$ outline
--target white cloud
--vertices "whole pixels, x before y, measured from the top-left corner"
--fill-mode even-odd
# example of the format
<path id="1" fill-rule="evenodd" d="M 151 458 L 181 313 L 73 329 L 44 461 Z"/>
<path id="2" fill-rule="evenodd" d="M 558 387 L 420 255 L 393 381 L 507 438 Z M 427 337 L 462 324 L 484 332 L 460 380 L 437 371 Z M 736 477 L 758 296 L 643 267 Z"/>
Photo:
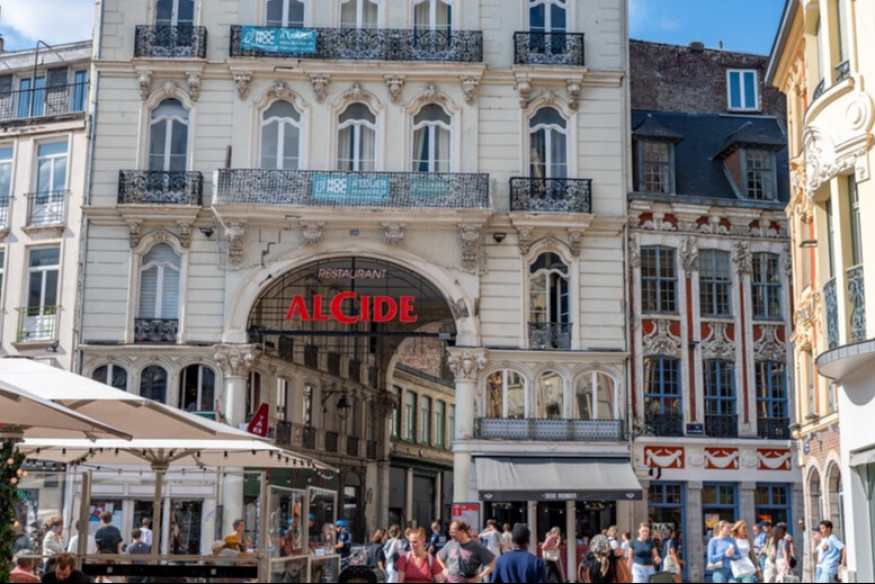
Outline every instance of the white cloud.
<path id="1" fill-rule="evenodd" d="M 0 0 L 0 26 L 12 29 L 16 36 L 31 42 L 41 40 L 49 44 L 63 43 L 89 39 L 92 35 L 95 0 Z"/>
<path id="2" fill-rule="evenodd" d="M 664 32 L 674 31 L 680 27 L 680 20 L 667 16 L 663 11 L 660 15 L 660 9 L 654 10 L 653 0 L 629 0 L 629 25 L 630 35 L 632 38 L 643 39 L 652 37 L 652 34 L 657 31 Z"/>

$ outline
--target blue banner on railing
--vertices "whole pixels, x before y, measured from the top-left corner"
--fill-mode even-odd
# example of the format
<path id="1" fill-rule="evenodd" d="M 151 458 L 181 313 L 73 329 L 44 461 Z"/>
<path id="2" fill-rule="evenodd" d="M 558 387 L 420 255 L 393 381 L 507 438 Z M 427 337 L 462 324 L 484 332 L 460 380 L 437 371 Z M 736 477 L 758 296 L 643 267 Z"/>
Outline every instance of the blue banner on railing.
<path id="1" fill-rule="evenodd" d="M 241 46 L 242 50 L 253 50 L 274 53 L 303 54 L 316 52 L 316 31 L 311 29 L 273 28 L 244 26 L 242 30 Z"/>
<path id="2" fill-rule="evenodd" d="M 354 175 L 332 174 L 317 174 L 313 176 L 312 187 L 312 195 L 314 200 L 325 201 L 344 204 L 383 204 L 389 202 L 390 192 L 390 182 L 388 178 L 382 177 L 359 177 Z"/>

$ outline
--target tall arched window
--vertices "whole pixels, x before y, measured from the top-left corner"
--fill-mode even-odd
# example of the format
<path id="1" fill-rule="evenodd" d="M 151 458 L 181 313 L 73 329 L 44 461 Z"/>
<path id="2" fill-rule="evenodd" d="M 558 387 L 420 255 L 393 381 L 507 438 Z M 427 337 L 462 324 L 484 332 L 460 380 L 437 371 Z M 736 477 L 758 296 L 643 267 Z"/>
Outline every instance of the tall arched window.
<path id="1" fill-rule="evenodd" d="M 421 31 L 450 30 L 452 19 L 452 0 L 415 0 L 414 5 L 414 30 L 418 32 Z"/>
<path id="2" fill-rule="evenodd" d="M 140 396 L 166 404 L 168 378 L 168 372 L 162 367 L 157 365 L 153 365 L 145 368 L 141 373 L 140 378 Z"/>
<path id="3" fill-rule="evenodd" d="M 555 108 L 546 107 L 538 110 L 529 122 L 530 142 L 529 146 L 530 168 L 530 176 L 537 179 L 554 178 L 567 178 L 568 174 L 567 122 Z"/>
<path id="4" fill-rule="evenodd" d="M 109 364 L 95 369 L 92 375 L 93 380 L 106 384 L 123 391 L 127 391 L 128 381 L 128 374 L 125 368 L 119 365 L 113 364 Z"/>
<path id="5" fill-rule="evenodd" d="M 188 111 L 179 100 L 170 98 L 162 101 L 151 113 L 149 144 L 148 171 L 185 171 L 187 164 L 188 128 L 189 118 Z"/>
<path id="6" fill-rule="evenodd" d="M 571 344 L 571 332 L 569 286 L 569 268 L 556 253 L 548 252 L 540 255 L 530 267 L 529 286 L 529 343 L 532 348 L 570 349 Z"/>
<path id="7" fill-rule="evenodd" d="M 261 144 L 260 169 L 298 170 L 300 154 L 301 120 L 300 114 L 292 104 L 286 101 L 280 100 L 271 104 L 261 115 Z"/>
<path id="8" fill-rule="evenodd" d="M 180 276 L 181 258 L 169 244 L 155 244 L 142 259 L 140 273 L 140 282 L 138 318 L 143 319 L 170 320 L 177 320 L 179 312 Z"/>
<path id="9" fill-rule="evenodd" d="M 567 0 L 529 0 L 529 27 L 531 32 L 565 32 L 567 28 Z"/>
<path id="10" fill-rule="evenodd" d="M 190 26 L 194 26 L 194 14 L 195 0 L 157 0 L 156 7 L 156 26 L 171 26 L 175 27 Z"/>
<path id="11" fill-rule="evenodd" d="M 208 367 L 201 365 L 191 365 L 182 370 L 180 378 L 179 408 L 188 411 L 214 411 L 215 383 L 216 377 L 214 371 Z"/>
<path id="12" fill-rule="evenodd" d="M 379 3 L 374 0 L 344 0 L 341 5 L 341 28 L 348 28 L 359 29 L 366 28 L 376 28 L 378 23 L 378 15 Z"/>
<path id="13" fill-rule="evenodd" d="M 519 373 L 509 370 L 502 370 L 491 373 L 487 379 L 487 407 L 486 418 L 502 418 L 521 419 L 527 417 L 527 398 L 524 378 Z"/>
<path id="14" fill-rule="evenodd" d="M 414 116 L 413 123 L 414 138 L 413 157 L 413 172 L 450 172 L 450 152 L 451 118 L 443 108 L 436 104 L 427 104 Z"/>
<path id="15" fill-rule="evenodd" d="M 363 103 L 355 103 L 348 106 L 339 118 L 338 163 L 338 170 L 358 172 L 375 170 L 376 115 Z"/>
<path id="16" fill-rule="evenodd" d="M 601 372 L 594 371 L 585 375 L 579 379 L 575 391 L 575 417 L 584 420 L 612 420 L 619 419 L 618 407 L 613 377 Z"/>
<path id="17" fill-rule="evenodd" d="M 541 374 L 538 380 L 538 392 L 537 397 L 538 417 L 544 419 L 560 419 L 564 417 L 564 381 L 561 375 L 554 371 L 548 371 Z"/>
<path id="18" fill-rule="evenodd" d="M 300 28 L 304 26 L 305 3 L 300 0 L 266 0 L 266 19 L 265 24 L 267 27 L 288 28 Z"/>

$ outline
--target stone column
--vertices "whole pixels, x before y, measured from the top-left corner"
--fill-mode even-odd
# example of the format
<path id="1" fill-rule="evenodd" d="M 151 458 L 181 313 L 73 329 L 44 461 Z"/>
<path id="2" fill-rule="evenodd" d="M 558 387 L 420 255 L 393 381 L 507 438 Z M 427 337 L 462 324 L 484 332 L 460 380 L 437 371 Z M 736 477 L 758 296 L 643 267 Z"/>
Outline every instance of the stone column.
<path id="1" fill-rule="evenodd" d="M 454 445 L 454 502 L 468 502 L 472 495 L 469 492 L 469 482 L 471 471 L 471 458 L 468 452 L 460 449 L 460 445 L 474 437 L 475 400 L 478 376 L 487 363 L 484 350 L 469 348 L 449 348 L 448 365 L 455 377 L 455 403 L 456 409 Z"/>
<path id="2" fill-rule="evenodd" d="M 577 539 L 578 535 L 576 531 L 576 501 L 566 501 L 566 526 L 567 556 L 565 564 L 566 568 L 566 580 L 569 582 L 576 582 L 576 572 L 577 560 L 576 562 Z"/>
<path id="3" fill-rule="evenodd" d="M 702 512 L 702 481 L 691 481 L 687 483 L 686 503 L 687 507 L 685 533 L 687 544 L 687 565 L 689 582 L 704 582 L 704 561 L 705 549 L 704 538 L 705 530 Z"/>
<path id="4" fill-rule="evenodd" d="M 395 398 L 386 391 L 382 391 L 377 398 L 377 404 L 379 419 L 377 426 L 378 448 L 377 474 L 376 513 L 376 521 L 375 526 L 388 526 L 390 502 L 390 473 L 392 448 L 391 429 L 389 422 L 393 409 L 397 405 Z"/>
<path id="5" fill-rule="evenodd" d="M 254 345 L 234 345 L 226 344 L 217 346 L 214 358 L 223 371 L 223 384 L 218 401 L 225 423 L 237 428 L 246 421 L 246 406 L 247 376 L 257 357 Z M 227 534 L 233 532 L 233 521 L 243 517 L 243 485 L 244 481 L 243 468 L 235 467 L 224 468 L 225 476 L 222 491 L 223 520 L 222 533 Z"/>
<path id="6" fill-rule="evenodd" d="M 538 503 L 537 501 L 527 501 L 527 521 L 531 534 L 529 546 L 529 552 L 537 555 L 538 535 L 537 515 Z"/>
<path id="7" fill-rule="evenodd" d="M 414 508 L 413 501 L 414 475 L 413 467 L 408 467 L 406 473 L 405 504 L 406 525 L 401 527 L 405 528 L 412 525 Z"/>
<path id="8" fill-rule="evenodd" d="M 755 498 L 756 482 L 739 482 L 739 495 L 740 499 L 739 503 L 739 516 L 735 520 L 744 519 L 748 522 L 748 531 L 752 533 L 751 525 L 756 521 L 755 502 Z"/>

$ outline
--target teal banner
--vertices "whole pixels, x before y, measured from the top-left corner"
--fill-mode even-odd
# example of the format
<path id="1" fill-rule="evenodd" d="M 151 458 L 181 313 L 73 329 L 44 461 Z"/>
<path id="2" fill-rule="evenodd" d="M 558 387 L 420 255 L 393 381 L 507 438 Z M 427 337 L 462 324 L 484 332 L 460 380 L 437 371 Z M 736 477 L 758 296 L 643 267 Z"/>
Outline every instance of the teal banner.
<path id="1" fill-rule="evenodd" d="M 273 53 L 306 54 L 316 52 L 316 31 L 309 29 L 275 28 L 244 26 L 242 30 L 241 46 L 242 50 L 253 50 Z"/>
<path id="2" fill-rule="evenodd" d="M 364 177 L 351 174 L 347 175 L 338 173 L 314 175 L 312 183 L 312 199 L 319 201 L 327 201 L 340 204 L 359 205 L 379 205 L 388 203 L 390 199 L 390 180 L 385 177 Z"/>

